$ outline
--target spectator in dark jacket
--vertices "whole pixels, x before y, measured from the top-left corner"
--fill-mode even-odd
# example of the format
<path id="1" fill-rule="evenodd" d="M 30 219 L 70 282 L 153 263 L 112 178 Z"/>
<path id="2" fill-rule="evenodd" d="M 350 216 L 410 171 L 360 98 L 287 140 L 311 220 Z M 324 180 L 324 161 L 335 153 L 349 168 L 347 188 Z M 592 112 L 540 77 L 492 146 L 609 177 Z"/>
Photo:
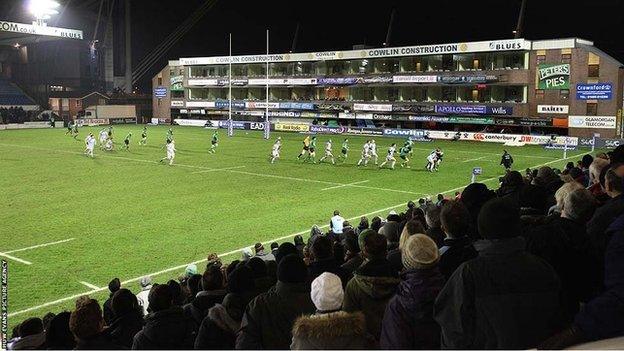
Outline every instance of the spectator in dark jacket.
<path id="1" fill-rule="evenodd" d="M 314 313 L 314 308 L 309 293 L 309 286 L 306 267 L 302 259 L 297 255 L 290 255 L 283 258 L 278 265 L 278 283 L 267 292 L 258 296 L 249 303 L 244 313 L 240 329 L 237 336 L 236 349 L 288 349 L 292 339 L 292 329 L 295 319 L 300 315 Z"/>
<path id="2" fill-rule="evenodd" d="M 279 246 L 275 256 L 276 258 L 276 262 L 278 265 L 282 258 L 292 254 L 296 254 L 303 258 L 303 247 L 305 247 L 305 243 L 302 247 L 302 251 L 300 252 L 297 246 L 289 242 L 284 242 Z M 301 239 L 301 243 L 303 243 L 303 239 Z"/>
<path id="3" fill-rule="evenodd" d="M 257 294 L 263 293 L 269 290 L 275 283 L 275 279 L 269 276 L 267 267 L 268 261 L 265 261 L 258 257 L 253 257 L 246 264 L 250 269 L 253 275 L 255 285 Z"/>
<path id="4" fill-rule="evenodd" d="M 11 345 L 10 349 L 15 350 L 24 350 L 45 348 L 45 344 L 46 336 L 44 332 L 44 327 L 42 319 L 38 318 L 29 318 L 21 323 L 18 329 L 20 338 Z"/>
<path id="5" fill-rule="evenodd" d="M 133 339 L 137 332 L 141 330 L 144 324 L 142 309 L 139 305 L 136 297 L 129 289 L 120 289 L 113 294 L 111 306 L 115 317 L 108 330 L 114 343 L 128 349 L 132 348 Z"/>
<path id="6" fill-rule="evenodd" d="M 134 338 L 132 349 L 189 349 L 193 348 L 195 333 L 195 326 L 193 322 L 186 317 L 182 308 L 173 304 L 173 295 L 168 285 L 156 285 L 151 290 L 149 294 L 149 307 L 151 312 L 145 317 L 145 324 L 142 330 L 137 333 Z"/>
<path id="7" fill-rule="evenodd" d="M 56 315 L 51 321 L 46 332 L 45 346 L 50 350 L 71 350 L 76 346 L 76 342 L 74 336 L 69 328 L 70 312 L 65 311 Z"/>
<path id="8" fill-rule="evenodd" d="M 338 263 L 334 258 L 332 242 L 327 236 L 319 236 L 311 242 L 310 253 L 311 262 L 308 267 L 308 279 L 312 281 L 321 274 L 325 272 L 333 273 L 340 277 L 345 287 L 350 277 L 350 276 Z"/>
<path id="9" fill-rule="evenodd" d="M 438 248 L 442 246 L 445 238 L 444 232 L 442 231 L 440 219 L 440 207 L 433 205 L 429 205 L 425 213 L 426 223 L 428 228 L 425 234 L 431 238 L 438 246 Z"/>
<path id="10" fill-rule="evenodd" d="M 298 252 L 300 257 L 303 257 L 303 249 L 305 245 L 305 243 L 302 236 L 300 235 L 296 235 L 294 238 L 294 244 Z M 277 260 L 277 255 L 276 258 Z"/>
<path id="11" fill-rule="evenodd" d="M 488 189 L 486 185 L 481 183 L 472 183 L 464 189 L 461 195 L 461 201 L 467 208 L 470 215 L 470 226 L 469 237 L 474 240 L 477 240 L 482 238 L 478 231 L 477 219 L 481 208 L 486 202 L 495 197 L 494 191 Z"/>
<path id="12" fill-rule="evenodd" d="M 344 294 L 342 283 L 339 277 L 332 273 L 324 272 L 311 282 L 311 298 L 316 308 L 316 314 L 300 317 L 295 321 L 292 332 L 293 336 L 290 348 L 294 350 L 323 350 L 346 349 L 363 349 L 367 348 L 366 339 L 366 325 L 362 312 L 348 313 L 341 310 Z"/>
<path id="13" fill-rule="evenodd" d="M 108 286 L 109 292 L 110 290 L 109 298 L 104 302 L 103 307 L 103 317 L 105 321 L 106 325 L 110 325 L 114 318 L 114 316 L 111 305 L 112 297 L 116 291 L 120 290 L 121 284 L 119 278 L 115 278 L 109 282 Z"/>
<path id="14" fill-rule="evenodd" d="M 86 296 L 82 296 L 76 302 L 76 306 L 75 310 L 71 312 L 69 324 L 70 329 L 74 335 L 76 340 L 76 349 L 109 350 L 121 349 L 121 346 L 114 343 L 108 331 L 104 329 L 104 322 L 101 307 L 97 301 Z"/>
<path id="15" fill-rule="evenodd" d="M 380 344 L 381 349 L 438 349 L 440 345 L 440 328 L 433 318 L 433 308 L 436 297 L 444 285 L 444 279 L 437 267 L 439 255 L 437 246 L 433 240 L 424 234 L 417 234 L 409 237 L 403 252 L 403 264 L 405 269 L 401 276 L 402 281 L 399 285 L 397 293 L 388 303 L 383 317 Z"/>
<path id="16" fill-rule="evenodd" d="M 441 327 L 442 337 L 442 348 L 469 349 L 523 349 L 535 347 L 560 326 L 561 311 L 560 290 L 560 282 L 554 270 L 543 260 L 525 251 L 525 241 L 519 236 L 520 228 L 519 209 L 507 199 L 492 199 L 483 206 L 478 218 L 479 232 L 486 240 L 478 247 L 479 256 L 460 265 L 441 291 L 435 303 L 435 319 Z"/>
<path id="17" fill-rule="evenodd" d="M 362 232 L 363 230 L 368 229 L 369 229 L 370 226 L 368 218 L 366 216 L 362 216 L 358 225 L 356 229 L 355 227 L 355 234 L 358 234 Z"/>
<path id="18" fill-rule="evenodd" d="M 345 254 L 344 263 L 340 266 L 344 270 L 350 275 L 363 263 L 364 259 L 362 255 L 360 247 L 358 241 L 358 235 L 352 232 L 348 232 L 344 234 L 343 242 L 345 250 Z"/>
<path id="19" fill-rule="evenodd" d="M 399 248 L 399 243 L 400 237 L 399 228 L 400 226 L 398 222 L 394 221 L 389 221 L 380 228 L 379 233 L 385 237 L 387 241 L 387 252 L 388 250 L 387 258 L 389 262 L 393 265 L 398 272 L 403 268 L 401 261 L 401 254 Z"/>
<path id="20" fill-rule="evenodd" d="M 478 253 L 474 247 L 471 238 L 467 236 L 470 226 L 470 214 L 462 202 L 457 200 L 450 200 L 444 204 L 441 210 L 441 226 L 446 236 L 443 246 L 439 250 L 440 256 L 439 269 L 446 279 L 449 279 L 456 269 L 464 262 L 477 257 Z"/>
<path id="21" fill-rule="evenodd" d="M 343 306 L 343 310 L 347 312 L 353 312 L 360 311 L 364 313 L 366 319 L 367 331 L 371 336 L 373 341 L 373 347 L 376 347 L 381 333 L 381 323 L 387 303 L 395 293 L 399 280 L 398 273 L 386 258 L 387 254 L 387 242 L 384 236 L 376 233 L 372 233 L 365 236 L 363 253 L 366 259 L 365 263 L 356 270 L 353 277 L 347 285 L 345 292 L 345 297 Z"/>
<path id="22" fill-rule="evenodd" d="M 203 275 L 201 283 L 202 291 L 198 292 L 194 300 L 190 303 L 183 306 L 182 308 L 186 317 L 193 322 L 195 333 L 197 331 L 208 311 L 212 307 L 217 303 L 221 303 L 226 293 L 224 286 L 224 278 L 220 267 L 213 265 L 209 265 Z"/>
<path id="23" fill-rule="evenodd" d="M 202 275 L 198 274 L 192 274 L 186 281 L 186 285 L 188 293 L 188 295 L 186 299 L 185 300 L 185 305 L 192 302 L 195 298 L 198 293 L 202 290 L 201 285 L 201 283 Z"/>

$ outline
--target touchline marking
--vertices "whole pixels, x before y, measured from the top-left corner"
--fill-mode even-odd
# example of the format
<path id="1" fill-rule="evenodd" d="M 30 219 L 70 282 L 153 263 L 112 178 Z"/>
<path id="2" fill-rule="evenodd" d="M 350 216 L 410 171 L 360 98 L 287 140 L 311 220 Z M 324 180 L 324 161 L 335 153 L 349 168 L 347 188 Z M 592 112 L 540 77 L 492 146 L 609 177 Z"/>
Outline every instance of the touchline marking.
<path id="1" fill-rule="evenodd" d="M 0 252 L 0 256 L 5 257 L 7 258 L 15 261 L 21 263 L 28 265 L 32 265 L 32 262 L 27 261 L 13 256 L 9 255 L 6 253 L 4 253 Z"/>
<path id="2" fill-rule="evenodd" d="M 76 239 L 74 238 L 68 238 L 70 239 L 66 239 L 58 241 L 41 244 L 28 247 L 24 248 L 7 251 L 3 253 L 8 254 L 34 249 L 49 246 L 67 242 L 74 240 Z"/>
<path id="3" fill-rule="evenodd" d="M 236 167 L 219 168 L 215 169 L 211 169 L 193 172 L 190 174 L 198 174 L 211 172 L 220 171 L 224 171 L 243 168 L 247 167 L 245 166 L 234 166 Z"/>
<path id="4" fill-rule="evenodd" d="M 92 291 L 96 291 L 100 289 L 98 286 L 94 285 L 84 281 L 80 281 L 80 283 L 91 289 Z"/>
<path id="5" fill-rule="evenodd" d="M 473 159 L 468 159 L 461 162 L 465 163 L 468 162 L 481 160 L 485 158 L 486 158 L 486 156 L 482 156 L 482 157 L 475 158 Z"/>
<path id="6" fill-rule="evenodd" d="M 99 292 L 107 290 L 108 286 L 102 287 L 86 292 L 84 292 L 45 303 L 8 314 L 8 317 L 10 317 L 26 313 L 75 299 L 86 294 Z M 155 276 L 184 268 L 190 264 L 196 264 L 206 262 L 205 257 L 203 259 L 169 268 L 160 271 L 147 274 L 121 282 L 122 286 L 123 285 L 139 281 L 143 276 Z M 400 207 L 405 206 L 407 202 L 403 202 L 403 203 L 393 206 L 388 207 L 364 214 L 347 219 L 350 221 L 364 216 L 368 216 Z M 266 244 L 274 241 L 278 241 L 291 238 L 297 235 L 302 235 L 310 232 L 310 228 L 296 233 L 273 239 L 262 243 Z M 568 157 L 558 159 L 539 165 L 533 166 L 532 168 L 543 166 L 576 157 L 579 155 L 573 155 Z M 218 255 L 224 257 L 240 252 L 244 249 L 251 247 L 247 246 Z M 441 192 L 443 194 L 459 190 L 464 188 L 468 185 L 464 185 L 459 187 Z M 480 181 L 483 183 L 499 178 L 497 177 L 493 177 Z M 330 225 L 326 224 L 319 227 L 320 228 L 325 228 Z"/>
<path id="7" fill-rule="evenodd" d="M 486 155 L 501 156 L 500 154 L 494 153 L 488 153 L 476 151 L 458 150 L 453 150 L 454 153 L 462 153 L 475 154 Z M 552 159 L 552 157 L 542 156 L 524 155 L 520 154 L 518 155 L 514 155 L 514 157 L 520 157 L 537 158 L 548 159 Z M 412 148 L 415 150 L 427 151 L 431 151 L 431 149 L 421 148 Z"/>
<path id="8" fill-rule="evenodd" d="M 323 191 L 340 188 L 342 187 L 346 187 L 351 186 L 368 182 L 370 180 L 363 180 L 365 181 L 360 181 L 346 184 L 342 185 L 339 185 L 326 188 L 321 189 L 321 191 Z"/>

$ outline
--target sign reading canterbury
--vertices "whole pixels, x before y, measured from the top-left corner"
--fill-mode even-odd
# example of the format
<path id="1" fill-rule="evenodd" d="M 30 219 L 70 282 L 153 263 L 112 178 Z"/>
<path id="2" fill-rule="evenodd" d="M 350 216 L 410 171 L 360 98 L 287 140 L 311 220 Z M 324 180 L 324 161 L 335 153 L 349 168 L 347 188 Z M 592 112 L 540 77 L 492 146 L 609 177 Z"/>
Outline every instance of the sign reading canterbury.
<path id="1" fill-rule="evenodd" d="M 562 89 L 569 89 L 570 64 L 539 64 L 537 72 L 538 80 L 538 85 L 537 89 L 543 90 Z"/>

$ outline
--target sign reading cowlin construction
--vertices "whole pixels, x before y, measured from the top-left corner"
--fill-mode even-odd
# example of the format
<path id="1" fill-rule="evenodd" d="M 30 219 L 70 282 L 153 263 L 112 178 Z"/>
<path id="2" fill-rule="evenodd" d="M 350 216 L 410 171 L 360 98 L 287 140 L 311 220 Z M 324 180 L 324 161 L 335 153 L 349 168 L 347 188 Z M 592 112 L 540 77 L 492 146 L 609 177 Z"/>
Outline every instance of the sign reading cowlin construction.
<path id="1" fill-rule="evenodd" d="M 543 90 L 560 89 L 569 89 L 570 65 L 568 64 L 538 64 L 537 76 L 538 82 L 537 89 Z"/>
<path id="2" fill-rule="evenodd" d="M 568 128 L 585 128 L 608 129 L 616 129 L 616 116 L 569 116 L 568 121 Z"/>
<path id="3" fill-rule="evenodd" d="M 72 39 L 83 39 L 83 31 L 57 27 L 50 27 L 46 25 L 29 24 L 1 21 L 0 22 L 0 32 L 7 32 L 36 35 L 49 36 Z"/>

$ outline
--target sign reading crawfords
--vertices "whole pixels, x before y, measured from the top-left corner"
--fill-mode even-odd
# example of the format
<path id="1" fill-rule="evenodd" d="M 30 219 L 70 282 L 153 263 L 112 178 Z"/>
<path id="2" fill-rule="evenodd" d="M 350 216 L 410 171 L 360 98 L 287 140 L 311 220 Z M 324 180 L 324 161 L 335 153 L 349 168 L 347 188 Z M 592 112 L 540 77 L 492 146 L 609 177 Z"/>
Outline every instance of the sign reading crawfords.
<path id="1" fill-rule="evenodd" d="M 540 64 L 537 71 L 538 85 L 537 89 L 543 90 L 556 89 L 569 89 L 570 64 Z"/>

